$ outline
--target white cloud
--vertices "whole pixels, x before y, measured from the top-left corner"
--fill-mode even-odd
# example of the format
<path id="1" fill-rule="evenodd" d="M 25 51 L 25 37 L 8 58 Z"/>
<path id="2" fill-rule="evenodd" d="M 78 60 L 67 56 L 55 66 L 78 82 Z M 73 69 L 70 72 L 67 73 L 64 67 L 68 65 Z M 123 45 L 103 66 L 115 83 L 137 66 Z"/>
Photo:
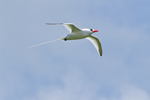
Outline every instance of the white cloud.
<path id="1" fill-rule="evenodd" d="M 37 100 L 44 100 L 42 99 L 47 100 L 90 100 L 94 98 L 96 98 L 97 93 L 96 92 L 97 88 L 98 90 L 97 84 L 93 85 L 95 84 L 89 80 L 84 76 L 82 72 L 80 72 L 80 69 L 74 67 L 78 67 L 76 66 L 67 66 L 69 67 L 66 74 L 62 76 L 62 80 L 63 82 L 62 86 L 53 86 L 45 87 L 41 87 L 35 97 L 31 98 L 34 100 L 34 99 Z"/>
<path id="2" fill-rule="evenodd" d="M 145 91 L 137 87 L 135 87 L 130 85 L 126 85 L 122 87 L 124 88 L 121 89 L 121 96 L 120 100 L 150 100 L 150 95 L 147 95 L 149 94 Z"/>

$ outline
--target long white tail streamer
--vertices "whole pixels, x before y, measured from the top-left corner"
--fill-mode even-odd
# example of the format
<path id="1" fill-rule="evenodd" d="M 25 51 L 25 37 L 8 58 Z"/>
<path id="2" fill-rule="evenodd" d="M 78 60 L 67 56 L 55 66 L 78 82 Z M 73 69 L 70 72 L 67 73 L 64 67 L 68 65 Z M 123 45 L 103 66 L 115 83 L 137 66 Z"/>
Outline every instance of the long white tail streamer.
<path id="1" fill-rule="evenodd" d="M 64 40 L 64 38 L 59 39 L 50 41 L 49 41 L 42 43 L 31 46 L 27 48 L 27 49 L 31 48 L 45 44 L 57 41 L 62 40 Z"/>

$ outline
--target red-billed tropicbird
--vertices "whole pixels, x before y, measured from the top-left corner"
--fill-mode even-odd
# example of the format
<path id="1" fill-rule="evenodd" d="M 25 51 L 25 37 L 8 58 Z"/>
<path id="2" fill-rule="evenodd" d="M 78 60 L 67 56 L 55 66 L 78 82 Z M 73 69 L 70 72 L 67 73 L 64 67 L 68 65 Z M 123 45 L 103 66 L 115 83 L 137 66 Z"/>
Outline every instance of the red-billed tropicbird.
<path id="1" fill-rule="evenodd" d="M 64 40 L 65 41 L 70 40 L 85 39 L 83 38 L 90 40 L 93 44 L 97 50 L 101 57 L 102 55 L 102 49 L 101 44 L 98 38 L 97 38 L 91 35 L 94 33 L 99 31 L 98 30 L 90 29 L 85 28 L 87 29 L 80 29 L 75 26 L 71 23 L 45 23 L 48 25 L 64 25 L 66 28 L 67 29 L 70 31 L 70 35 L 69 33 L 66 37 L 52 41 L 50 41 L 42 43 L 28 47 L 29 48 L 30 48 L 44 44 L 52 42 L 59 40 Z"/>

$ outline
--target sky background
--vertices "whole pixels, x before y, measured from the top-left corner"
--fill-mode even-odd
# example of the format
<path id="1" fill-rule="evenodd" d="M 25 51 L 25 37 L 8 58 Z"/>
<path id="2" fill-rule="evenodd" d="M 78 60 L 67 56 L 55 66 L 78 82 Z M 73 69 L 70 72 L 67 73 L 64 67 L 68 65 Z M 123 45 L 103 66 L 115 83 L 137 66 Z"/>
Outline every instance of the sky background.
<path id="1" fill-rule="evenodd" d="M 150 0 L 73 0 L 0 0 L 0 100 L 150 100 L 150 27 Z M 67 35 L 70 32 L 63 27 L 65 26 L 49 26 L 44 24 L 49 22 L 60 23 L 73 23 L 80 28 L 93 28 L 99 30 L 99 32 L 94 34 L 93 35 L 99 38 L 102 44 L 103 52 L 103 56 L 100 57 L 93 45 L 87 39 L 71 41 L 59 41 L 22 51 L 19 51 L 27 47 L 40 43 L 61 38 Z"/>

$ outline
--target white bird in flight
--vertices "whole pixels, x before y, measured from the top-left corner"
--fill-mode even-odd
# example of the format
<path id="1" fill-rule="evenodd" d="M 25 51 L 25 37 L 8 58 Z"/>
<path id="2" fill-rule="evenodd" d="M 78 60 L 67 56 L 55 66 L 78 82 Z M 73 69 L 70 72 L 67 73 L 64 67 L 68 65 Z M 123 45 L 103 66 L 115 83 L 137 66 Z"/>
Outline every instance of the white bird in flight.
<path id="1" fill-rule="evenodd" d="M 30 48 L 41 45 L 52 42 L 60 40 L 64 40 L 65 41 L 70 40 L 85 39 L 83 38 L 90 40 L 97 50 L 101 57 L 102 55 L 102 49 L 101 44 L 98 38 L 97 38 L 91 35 L 94 33 L 99 31 L 98 30 L 90 29 L 85 28 L 87 29 L 80 29 L 76 27 L 76 26 L 71 23 L 45 23 L 48 25 L 64 25 L 66 28 L 67 29 L 70 31 L 70 35 L 69 33 L 66 37 L 59 39 L 55 40 L 42 43 L 28 47 L 29 48 Z"/>

